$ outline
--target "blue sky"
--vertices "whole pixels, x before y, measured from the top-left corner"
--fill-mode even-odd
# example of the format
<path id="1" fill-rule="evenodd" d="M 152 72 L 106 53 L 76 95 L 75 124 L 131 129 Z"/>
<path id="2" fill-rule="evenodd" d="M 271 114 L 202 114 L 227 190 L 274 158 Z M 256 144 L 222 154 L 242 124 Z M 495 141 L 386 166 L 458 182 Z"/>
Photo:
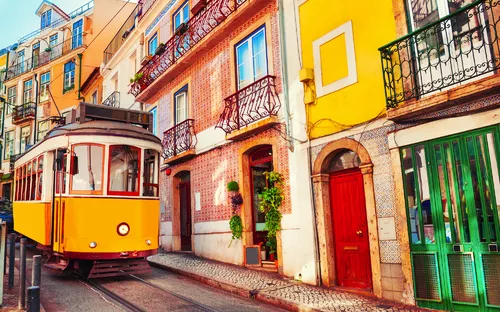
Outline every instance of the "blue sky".
<path id="1" fill-rule="evenodd" d="M 40 27 L 40 18 L 34 13 L 42 2 L 42 0 L 0 0 L 0 14 L 3 16 L 0 19 L 0 29 L 2 30 L 0 33 L 0 49 L 8 46 L 18 41 L 18 39 Z M 67 13 L 68 13 L 89 2 L 91 0 L 54 0 L 50 1 L 58 6 Z"/>

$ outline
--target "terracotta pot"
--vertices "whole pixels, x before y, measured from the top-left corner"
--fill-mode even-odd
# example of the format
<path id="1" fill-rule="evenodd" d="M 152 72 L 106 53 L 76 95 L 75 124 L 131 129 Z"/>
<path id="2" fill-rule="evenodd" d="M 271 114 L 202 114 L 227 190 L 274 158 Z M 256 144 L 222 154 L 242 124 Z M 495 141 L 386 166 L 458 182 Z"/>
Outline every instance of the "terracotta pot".
<path id="1" fill-rule="evenodd" d="M 275 257 L 274 253 L 270 253 L 270 261 L 275 261 Z"/>

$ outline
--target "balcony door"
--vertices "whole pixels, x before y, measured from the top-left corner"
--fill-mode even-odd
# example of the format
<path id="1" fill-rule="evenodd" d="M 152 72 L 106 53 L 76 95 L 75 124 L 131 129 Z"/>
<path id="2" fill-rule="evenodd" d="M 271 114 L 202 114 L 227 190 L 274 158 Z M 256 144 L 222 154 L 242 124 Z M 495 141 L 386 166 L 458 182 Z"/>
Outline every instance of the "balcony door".
<path id="1" fill-rule="evenodd" d="M 174 94 L 174 108 L 175 112 L 174 121 L 175 125 L 177 125 L 185 121 L 189 116 L 188 111 L 189 107 L 188 102 L 188 86 L 186 85 Z"/>
<path id="2" fill-rule="evenodd" d="M 417 94 L 421 95 L 430 94 L 436 91 L 441 91 L 471 78 L 479 77 L 483 78 L 480 73 L 490 72 L 495 64 L 490 63 L 492 53 L 490 43 L 487 15 L 482 11 L 485 11 L 484 4 L 479 4 L 461 13 L 449 16 L 458 10 L 471 4 L 475 0 L 407 0 L 409 11 L 409 18 L 412 32 L 427 26 L 427 28 L 418 34 L 412 42 L 414 51 L 415 81 L 418 86 Z M 436 23 L 439 19 L 450 16 L 440 23 Z"/>
<path id="3" fill-rule="evenodd" d="M 266 43 L 265 26 L 262 26 L 240 42 L 235 46 L 236 54 L 237 80 L 237 89 L 239 90 L 253 83 L 268 74 L 267 54 Z"/>
<path id="4" fill-rule="evenodd" d="M 75 49 L 79 47 L 83 44 L 83 20 L 79 20 L 73 24 L 72 39 L 72 49 Z"/>

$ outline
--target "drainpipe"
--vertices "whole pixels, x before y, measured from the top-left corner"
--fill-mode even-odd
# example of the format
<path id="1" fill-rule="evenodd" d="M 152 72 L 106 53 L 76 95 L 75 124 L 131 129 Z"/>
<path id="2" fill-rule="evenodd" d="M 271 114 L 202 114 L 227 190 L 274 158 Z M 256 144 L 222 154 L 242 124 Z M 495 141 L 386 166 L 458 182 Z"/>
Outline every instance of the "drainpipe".
<path id="1" fill-rule="evenodd" d="M 34 129 L 33 133 L 34 133 L 33 145 L 35 145 L 37 141 L 37 115 L 38 111 L 39 95 L 38 85 L 37 74 L 34 75 L 35 85 L 35 108 L 34 125 Z"/>
<path id="2" fill-rule="evenodd" d="M 292 139 L 292 129 L 290 119 L 289 95 L 288 74 L 288 69 L 286 53 L 285 25 L 283 0 L 278 0 L 279 16 L 280 44 L 280 48 L 281 52 L 280 55 L 282 67 L 282 76 L 285 107 L 285 112 L 286 130 L 289 150 L 292 152 L 294 151 L 294 145 Z"/>
<path id="3" fill-rule="evenodd" d="M 80 53 L 78 54 L 79 64 L 79 74 L 78 91 L 78 100 L 83 100 L 83 102 L 85 102 L 85 98 L 81 96 L 81 89 L 82 71 L 82 54 Z"/>

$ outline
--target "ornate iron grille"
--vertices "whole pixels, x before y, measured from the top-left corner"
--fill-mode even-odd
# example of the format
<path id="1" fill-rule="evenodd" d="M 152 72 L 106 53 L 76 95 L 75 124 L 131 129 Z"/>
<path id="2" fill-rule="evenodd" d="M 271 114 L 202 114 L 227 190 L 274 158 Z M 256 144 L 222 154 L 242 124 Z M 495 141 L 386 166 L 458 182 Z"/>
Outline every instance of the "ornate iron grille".
<path id="1" fill-rule="evenodd" d="M 166 159 L 177 155 L 181 153 L 195 148 L 197 141 L 195 134 L 194 127 L 194 119 L 187 119 L 164 132 L 163 140 L 162 143 L 163 147 L 162 156 Z"/>
<path id="2" fill-rule="evenodd" d="M 12 117 L 14 122 L 22 121 L 23 120 L 30 117 L 34 117 L 35 115 L 35 103 L 31 102 L 27 103 L 13 107 Z"/>
<path id="3" fill-rule="evenodd" d="M 397 107 L 399 103 L 428 94 L 439 91 L 497 70 L 500 66 L 500 47 L 497 29 L 499 25 L 499 8 L 500 0 L 480 0 L 458 10 L 448 16 L 415 31 L 380 48 L 387 107 L 392 108 Z"/>
<path id="4" fill-rule="evenodd" d="M 199 42 L 204 38 L 230 15 L 238 9 L 246 0 L 213 0 L 195 16 L 186 23 L 178 27 L 174 35 L 159 49 L 164 51 L 159 53 L 152 58 L 150 62 L 141 68 L 137 74 L 141 78 L 131 84 L 129 93 L 137 96 L 173 65 L 179 59 L 188 52 Z M 146 3 L 155 1 L 143 1 Z"/>
<path id="5" fill-rule="evenodd" d="M 482 254 L 482 263 L 484 275 L 487 302 L 489 305 L 500 306 L 500 254 Z"/>
<path id="6" fill-rule="evenodd" d="M 439 274 L 437 264 L 436 254 L 426 253 L 415 253 L 412 255 L 413 261 L 414 275 L 416 288 L 415 289 L 417 299 L 429 300 L 433 300 L 437 301 L 441 300 L 441 297 L 439 283 Z"/>
<path id="7" fill-rule="evenodd" d="M 112 107 L 120 107 L 120 92 L 116 91 L 115 91 L 105 100 L 103 101 L 102 105 L 104 105 Z"/>
<path id="8" fill-rule="evenodd" d="M 275 76 L 267 75 L 225 99 L 225 106 L 223 111 L 216 126 L 228 133 L 239 129 L 259 120 L 272 116 L 277 116 L 279 110 L 281 105 L 276 89 Z"/>
<path id="9" fill-rule="evenodd" d="M 452 300 L 457 302 L 476 303 L 476 295 L 477 291 L 476 286 L 476 277 L 474 268 L 473 255 L 471 254 L 448 254 L 448 262 Z"/>

